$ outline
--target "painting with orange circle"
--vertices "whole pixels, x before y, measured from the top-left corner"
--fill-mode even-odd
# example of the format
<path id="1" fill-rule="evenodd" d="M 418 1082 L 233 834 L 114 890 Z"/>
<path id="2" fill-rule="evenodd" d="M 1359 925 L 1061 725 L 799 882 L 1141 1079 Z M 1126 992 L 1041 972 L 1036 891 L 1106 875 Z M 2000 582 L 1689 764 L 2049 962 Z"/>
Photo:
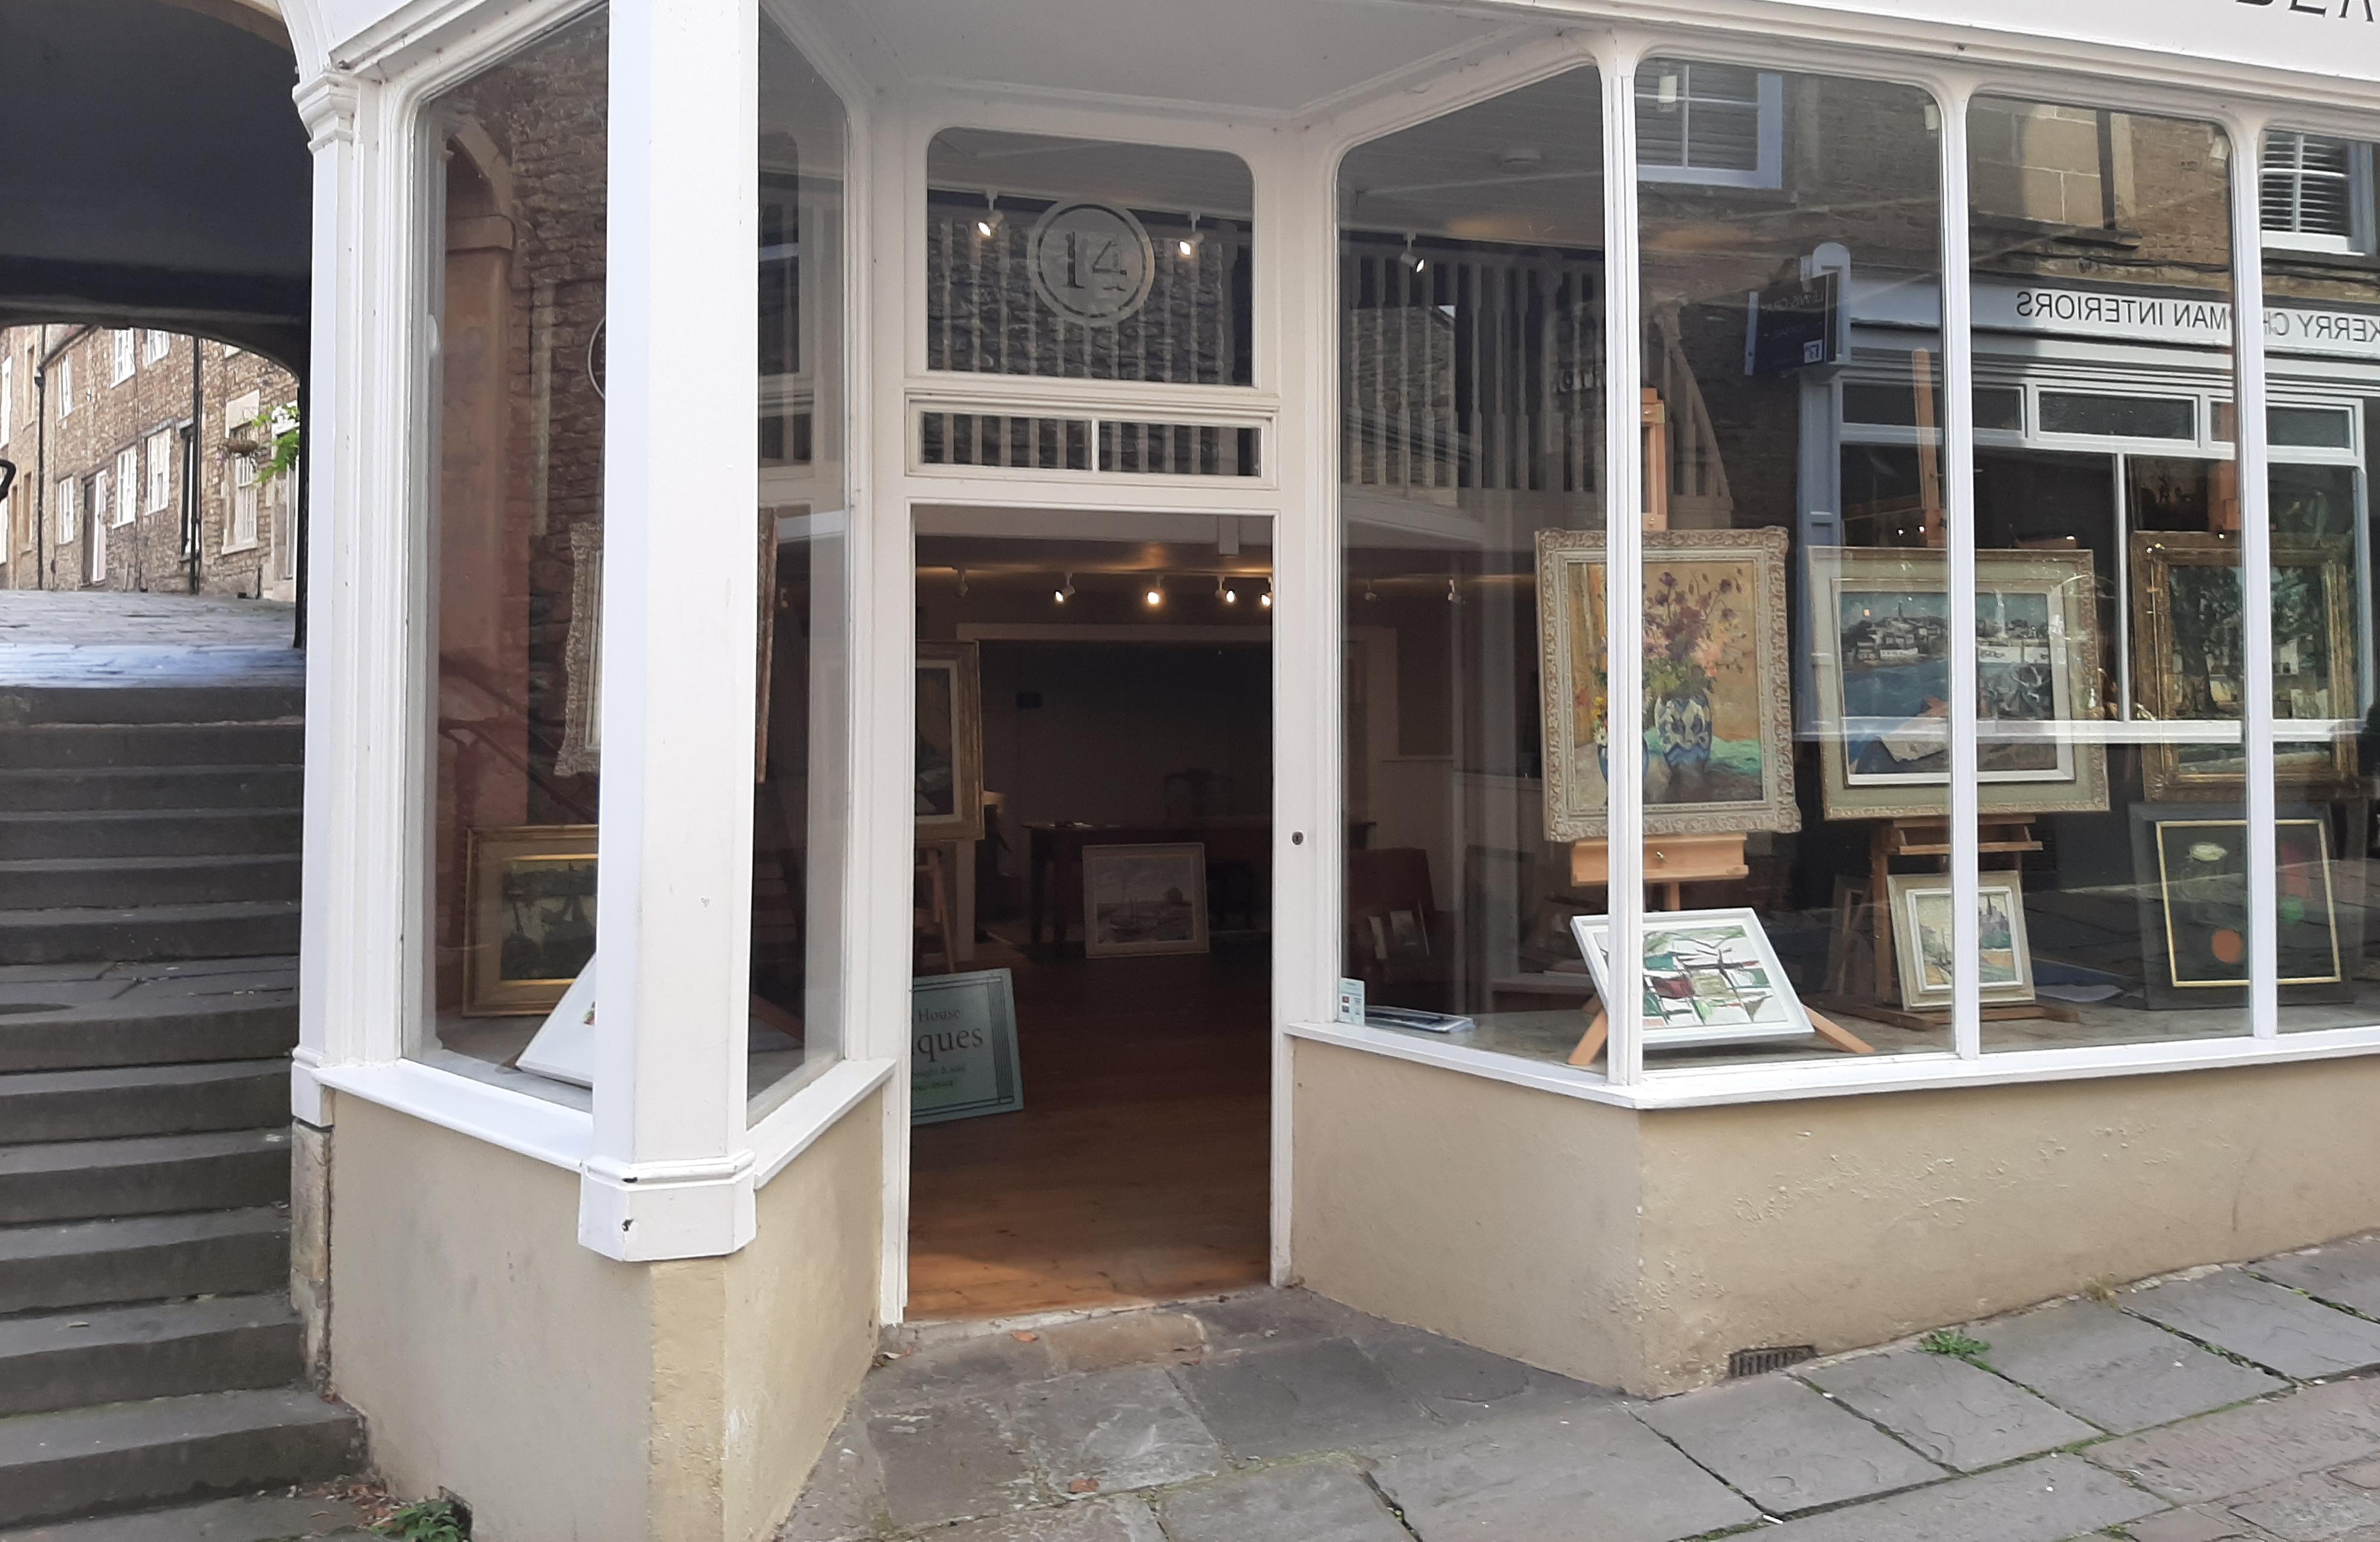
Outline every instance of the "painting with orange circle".
<path id="1" fill-rule="evenodd" d="M 2249 826 L 2238 806 L 2169 806 L 2139 809 L 2144 991 L 2150 1006 L 2199 1006 L 2244 1000 L 2251 972 L 2254 922 L 2249 901 Z M 2330 820 L 2318 810 L 2299 806 L 2283 808 L 2275 827 L 2277 881 L 2273 924 L 2284 1000 L 2321 999 L 2353 988 L 2355 938 L 2340 935 Z"/>

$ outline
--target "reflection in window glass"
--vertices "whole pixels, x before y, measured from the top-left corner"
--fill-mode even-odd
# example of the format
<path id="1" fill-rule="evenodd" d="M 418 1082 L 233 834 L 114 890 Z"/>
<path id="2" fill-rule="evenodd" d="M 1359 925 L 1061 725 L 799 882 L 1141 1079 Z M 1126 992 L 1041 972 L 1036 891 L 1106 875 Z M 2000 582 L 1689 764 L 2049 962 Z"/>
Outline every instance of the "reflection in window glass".
<path id="1" fill-rule="evenodd" d="M 432 1022 L 421 1054 L 449 1067 L 584 1105 L 583 1090 L 510 1069 L 593 955 L 600 741 L 597 632 L 602 548 L 601 321 L 605 306 L 607 18 L 598 11 L 433 99 L 423 121 L 441 175 L 434 309 L 435 439 L 429 458 L 437 677 L 430 927 Z"/>
<path id="2" fill-rule="evenodd" d="M 1569 725 L 1568 765 L 1592 767 L 1601 712 L 1600 579 L 1566 587 L 1572 624 L 1558 650 L 1540 632 L 1541 549 L 1570 550 L 1604 522 L 1602 438 L 1604 288 L 1601 96 L 1597 72 L 1583 68 L 1351 150 L 1341 168 L 1341 408 L 1346 852 L 1344 973 L 1366 981 L 1368 1002 L 1471 1018 L 1465 1043 L 1560 1060 L 1577 1046 L 1592 986 L 1569 924 L 1602 907 L 1573 872 L 1572 844 L 1548 833 L 1545 717 Z M 1582 786 L 1574 817 L 1600 817 L 1592 790 Z"/>
<path id="3" fill-rule="evenodd" d="M 757 748 L 748 1088 L 754 1118 L 832 1061 L 840 1048 L 848 698 L 844 239 L 845 121 L 838 98 L 790 42 L 764 17 L 759 25 L 759 691 L 763 711 Z"/>
<path id="4" fill-rule="evenodd" d="M 2046 671 L 1982 656 L 1983 675 L 2026 703 L 2009 729 L 2038 762 L 1983 789 L 1985 877 L 2022 887 L 2022 936 L 1985 937 L 1985 999 L 2005 980 L 2007 1006 L 1984 1022 L 1985 1050 L 2244 1034 L 2247 940 L 2239 481 L 2228 444 L 2201 448 L 2198 398 L 2172 389 L 2184 382 L 2229 395 L 2229 144 L 2213 125 L 2074 105 L 1984 98 L 1970 116 L 1977 368 L 2016 369 L 2055 384 L 2038 391 L 2041 435 L 2101 437 L 2107 447 L 1979 451 L 1975 483 L 1978 573 L 2016 575 L 2063 563 L 2072 573 Z M 2119 346 L 2090 318 L 2143 312 L 2166 324 Z M 2018 319 L 2029 308 L 2060 337 L 2055 366 Z M 2025 306 L 2019 296 L 2072 293 L 2070 303 Z"/>
<path id="5" fill-rule="evenodd" d="M 1645 520 L 1644 700 L 1629 708 L 1645 791 L 1645 1048 L 1650 1071 L 1720 1061 L 1942 1050 L 1949 1045 L 1941 927 L 1947 840 L 1950 633 L 1943 471 L 1939 313 L 1939 123 L 1928 94 L 1912 86 L 1812 75 L 1769 76 L 1780 104 L 1780 189 L 1684 187 L 1649 163 L 1641 177 L 1644 433 L 1653 467 Z M 2053 581 L 2035 576 L 2025 599 L 1983 618 L 1993 643 L 2035 647 Z M 1639 79 L 1705 78 L 1708 66 L 1655 60 Z M 1667 104 L 1640 94 L 1639 133 L 1653 133 Z M 1904 909 L 1922 921 L 1912 935 L 1892 924 Z"/>
<path id="6" fill-rule="evenodd" d="M 1178 384 L 1252 384 L 1253 180 L 1245 162 L 1222 153 L 953 128 L 937 136 L 929 150 L 925 285 L 928 363 L 934 370 Z"/>

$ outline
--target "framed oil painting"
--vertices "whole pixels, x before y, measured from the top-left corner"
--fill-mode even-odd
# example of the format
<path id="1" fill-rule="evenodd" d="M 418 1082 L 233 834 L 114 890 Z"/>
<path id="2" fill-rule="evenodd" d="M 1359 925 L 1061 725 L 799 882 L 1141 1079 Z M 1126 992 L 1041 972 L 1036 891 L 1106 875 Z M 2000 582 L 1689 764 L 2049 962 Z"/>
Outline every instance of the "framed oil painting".
<path id="1" fill-rule="evenodd" d="M 2249 981 L 2248 826 L 2240 805 L 2141 805 L 2133 808 L 2134 859 L 2140 900 L 2145 997 L 2151 1008 L 2235 1006 L 2245 1000 Z M 2288 1005 L 2353 1000 L 2362 951 L 2360 899 L 2349 896 L 2344 924 L 2338 883 L 2343 872 L 2329 860 L 2330 823 L 2320 810 L 2301 804 L 2280 807 L 2275 824 L 2277 879 L 2276 937 L 2281 1000 Z"/>
<path id="2" fill-rule="evenodd" d="M 1815 1032 L 1755 912 L 1749 909 L 1647 913 L 1644 918 L 1645 989 L 1642 1005 L 1645 1047 L 1683 1047 L 1811 1035 Z M 1610 1003 L 1608 916 L 1577 916 L 1572 922 L 1573 936 L 1602 1002 Z"/>
<path id="3" fill-rule="evenodd" d="M 2352 542 L 2275 535 L 2271 543 L 2275 765 L 2279 784 L 2316 795 L 2354 789 L 2358 779 L 2359 684 Z M 2241 565 L 2237 538 L 2216 532 L 2139 532 L 2131 537 L 2134 691 L 2140 716 L 2163 722 L 2241 722 L 2244 705 Z M 2155 802 L 2244 796 L 2245 745 L 2235 743 L 2157 743 L 2143 748 L 2143 795 Z"/>
<path id="4" fill-rule="evenodd" d="M 1082 882 L 1087 956 L 1091 958 L 1209 951 L 1204 843 L 1189 843 L 1086 846 L 1082 852 Z"/>
<path id="5" fill-rule="evenodd" d="M 1786 532 L 1779 528 L 1721 531 L 1648 531 L 1644 533 L 1645 698 L 1639 717 L 1646 836 L 1797 830 L 1801 824 L 1793 780 L 1785 588 Z M 1602 532 L 1541 531 L 1536 541 L 1547 837 L 1554 840 L 1602 839 L 1608 833 L 1608 733 Z"/>
<path id="6" fill-rule="evenodd" d="M 984 836 L 979 650 L 975 642 L 919 642 L 916 649 L 916 839 L 921 843 L 977 840 Z"/>
<path id="7" fill-rule="evenodd" d="M 542 826 L 475 829 L 468 832 L 465 935 L 465 1016 L 543 1015 L 554 1008 L 594 955 L 597 857 L 595 826 Z"/>
<path id="8" fill-rule="evenodd" d="M 1949 636 L 1947 555 L 1929 548 L 1809 547 L 1810 644 L 1817 700 L 1808 726 L 1820 743 L 1826 814 L 1830 819 L 1942 816 L 1949 807 Z M 2103 716 L 2093 557 L 2088 552 L 1979 551 L 1976 555 L 1978 795 L 1982 814 L 2099 812 L 2109 807 L 2106 749 L 2075 730 Z"/>
<path id="9" fill-rule="evenodd" d="M 1947 875 L 1889 875 L 1888 880 L 1901 1006 L 1910 1010 L 1942 1010 L 1953 1005 L 1952 885 Z M 1986 1006 L 2034 1002 L 2035 995 L 2021 876 L 2014 872 L 1992 871 L 1979 874 L 1978 912 L 1981 1000 Z"/>

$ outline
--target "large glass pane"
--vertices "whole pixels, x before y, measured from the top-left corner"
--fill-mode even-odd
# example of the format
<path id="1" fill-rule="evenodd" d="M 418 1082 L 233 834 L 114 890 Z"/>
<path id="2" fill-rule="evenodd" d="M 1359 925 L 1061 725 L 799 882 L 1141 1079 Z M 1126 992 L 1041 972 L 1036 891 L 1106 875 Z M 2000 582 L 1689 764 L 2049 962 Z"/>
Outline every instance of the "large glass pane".
<path id="1" fill-rule="evenodd" d="M 1915 87 L 1864 80 L 1729 68 L 1733 92 L 1758 107 L 1757 160 L 1731 179 L 1682 180 L 1664 157 L 1640 166 L 1645 434 L 1653 466 L 1645 520 L 1644 699 L 1630 709 L 1645 786 L 1646 1065 L 1655 1071 L 1722 1060 L 1938 1051 L 1949 1046 L 1945 962 L 1932 935 L 1899 936 L 1890 921 L 1902 900 L 1947 918 L 1949 630 L 1939 320 L 1939 120 L 1930 96 Z M 1636 116 L 1647 144 L 1684 135 L 1692 157 L 1709 125 L 1701 104 L 1719 68 L 1659 57 L 1640 67 Z"/>
<path id="2" fill-rule="evenodd" d="M 764 17 L 759 25 L 759 689 L 762 710 L 757 749 L 748 1088 L 754 1118 L 832 1061 L 840 1048 L 848 748 L 847 484 L 845 459 L 844 200 L 846 124 L 838 98 L 791 43 Z"/>
<path id="3" fill-rule="evenodd" d="M 440 94 L 428 104 L 423 128 L 436 179 L 429 368 L 436 410 L 424 427 L 435 662 L 433 805 L 428 826 L 431 1022 L 417 1052 L 439 1064 L 586 1106 L 584 1087 L 523 1071 L 515 1062 L 589 962 L 593 948 L 600 738 L 597 636 L 601 565 L 608 25 L 601 11 L 533 42 L 508 61 Z M 562 1071 L 584 1082 L 584 1056 Z"/>
<path id="4" fill-rule="evenodd" d="M 2238 478 L 2228 441 L 2231 364 L 2228 144 L 2214 125 L 2072 104 L 1984 98 L 1970 112 L 1971 230 L 1977 374 L 2031 386 L 2038 414 L 2019 447 L 1979 451 L 1975 483 L 1977 572 L 1988 606 L 2047 603 L 2050 628 L 2042 644 L 2002 664 L 1987 647 L 1981 667 L 1997 714 L 1984 725 L 1983 879 L 2005 893 L 2009 927 L 1989 929 L 1982 951 L 1985 1051 L 2246 1033 L 2246 834 L 2242 757 Z"/>
<path id="5" fill-rule="evenodd" d="M 2274 732 L 2277 777 L 2277 941 L 2282 1031 L 2380 1022 L 2380 953 L 2374 948 L 2374 771 L 2380 716 L 2375 716 L 2374 537 L 2370 503 L 2372 403 L 2380 394 L 2373 312 L 2380 300 L 2373 213 L 2374 146 L 2367 141 L 2279 129 L 2267 134 L 2261 165 L 2268 323 Z"/>
<path id="6" fill-rule="evenodd" d="M 954 128 L 939 134 L 929 148 L 925 280 L 927 353 L 929 369 L 1098 380 L 1245 386 L 1252 384 L 1253 177 L 1238 157 L 1217 152 Z"/>
<path id="7" fill-rule="evenodd" d="M 1570 828 L 1597 826 L 1604 814 L 1595 764 L 1602 704 L 1602 581 L 1596 541 L 1603 524 L 1603 195 L 1600 78 L 1592 68 L 1560 75 L 1354 149 L 1339 174 L 1346 851 L 1343 974 L 1363 980 L 1376 1025 L 1399 1007 L 1468 1021 L 1457 1041 L 1560 1062 L 1580 1045 L 1593 987 L 1570 923 L 1602 907 L 1573 870 Z"/>

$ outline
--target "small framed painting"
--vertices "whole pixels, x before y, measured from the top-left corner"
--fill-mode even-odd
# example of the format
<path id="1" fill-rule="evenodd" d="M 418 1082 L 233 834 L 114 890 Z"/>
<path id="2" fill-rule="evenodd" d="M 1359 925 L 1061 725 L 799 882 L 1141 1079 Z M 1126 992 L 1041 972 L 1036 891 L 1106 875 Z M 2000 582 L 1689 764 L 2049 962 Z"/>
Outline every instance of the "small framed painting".
<path id="1" fill-rule="evenodd" d="M 1176 953 L 1204 953 L 1209 950 L 1203 842 L 1169 844 L 1088 846 L 1082 852 L 1086 955 L 1092 958 Z"/>
<path id="2" fill-rule="evenodd" d="M 1648 912 L 1644 918 L 1643 1033 L 1645 1047 L 1685 1047 L 1810 1035 L 1816 1033 L 1755 911 L 1746 908 L 1694 912 Z M 1602 1002 L 1614 1000 L 1609 974 L 1608 916 L 1578 916 L 1572 921 L 1573 934 Z"/>
<path id="3" fill-rule="evenodd" d="M 1942 1010 L 1952 1006 L 1954 965 L 1952 884 L 1948 875 L 1890 875 L 1888 878 L 1901 1005 L 1911 1010 Z M 1979 874 L 1978 907 L 1981 1000 L 1985 1005 L 2024 1004 L 2036 999 L 2020 875 L 1997 871 Z"/>
<path id="4" fill-rule="evenodd" d="M 597 826 L 576 825 L 479 828 L 468 833 L 465 936 L 465 1016 L 541 1015 L 552 1011 L 594 955 L 596 906 Z"/>
<path id="5" fill-rule="evenodd" d="M 2142 914 L 2143 965 L 2147 1003 L 2155 1009 L 2244 1002 L 2250 975 L 2247 825 L 2238 805 L 2143 805 L 2134 807 L 2134 856 Z M 2329 820 L 2313 807 L 2283 805 L 2276 821 L 2277 913 L 2275 929 L 2281 999 L 2285 1005 L 2352 1000 L 2362 950 L 2360 926 L 2340 924 L 2338 884 L 2343 871 L 2331 863 Z"/>
<path id="6" fill-rule="evenodd" d="M 916 839 L 921 843 L 980 840 L 984 831 L 979 651 L 977 643 L 920 642 L 916 646 Z"/>
<path id="7" fill-rule="evenodd" d="M 1023 1107 L 1012 975 L 1005 969 L 918 978 L 913 981 L 912 1124 L 925 1124 L 1017 1111 Z"/>

